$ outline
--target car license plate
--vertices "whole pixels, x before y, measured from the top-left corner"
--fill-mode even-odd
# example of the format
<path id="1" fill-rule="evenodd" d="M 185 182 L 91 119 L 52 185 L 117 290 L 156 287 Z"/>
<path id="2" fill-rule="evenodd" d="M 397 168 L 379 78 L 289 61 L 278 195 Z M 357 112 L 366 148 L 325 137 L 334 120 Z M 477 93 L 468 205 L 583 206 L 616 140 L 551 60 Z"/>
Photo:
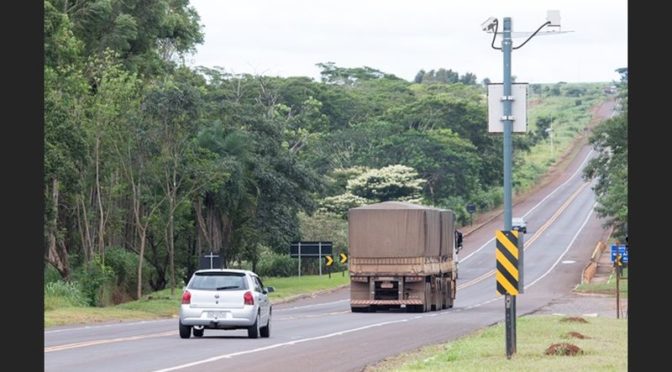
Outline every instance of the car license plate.
<path id="1" fill-rule="evenodd" d="M 230 317 L 230 312 L 224 311 L 215 311 L 211 312 L 208 312 L 208 317 L 211 318 L 221 319 Z"/>

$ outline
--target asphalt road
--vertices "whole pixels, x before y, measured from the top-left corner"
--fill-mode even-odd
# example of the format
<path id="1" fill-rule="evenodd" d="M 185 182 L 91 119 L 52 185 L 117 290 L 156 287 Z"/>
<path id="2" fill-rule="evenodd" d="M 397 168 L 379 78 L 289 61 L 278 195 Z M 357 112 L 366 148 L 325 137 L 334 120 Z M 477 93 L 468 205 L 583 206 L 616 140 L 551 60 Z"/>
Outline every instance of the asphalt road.
<path id="1" fill-rule="evenodd" d="M 221 371 L 226 370 L 261 371 L 357 371 L 386 357 L 426 345 L 449 341 L 504 319 L 503 296 L 497 295 L 494 276 L 495 258 L 494 233 L 503 226 L 500 216 L 467 236 L 460 257 L 457 299 L 453 309 L 426 313 L 383 312 L 373 313 L 350 313 L 348 288 L 291 303 L 275 304 L 270 338 L 248 339 L 245 331 L 205 331 L 204 338 L 179 339 L 177 319 L 99 325 L 52 328 L 45 330 L 44 361 L 46 371 Z M 581 150 L 561 177 L 514 207 L 513 215 L 526 217 L 529 232 L 525 236 L 524 280 L 525 292 L 517 297 L 517 312 L 519 316 L 540 309 L 554 299 L 565 295 L 579 282 L 582 268 L 589 259 L 596 242 L 603 235 L 603 229 L 594 212 L 595 197 L 589 184 L 583 181 L 580 170 L 593 153 L 587 145 Z"/>

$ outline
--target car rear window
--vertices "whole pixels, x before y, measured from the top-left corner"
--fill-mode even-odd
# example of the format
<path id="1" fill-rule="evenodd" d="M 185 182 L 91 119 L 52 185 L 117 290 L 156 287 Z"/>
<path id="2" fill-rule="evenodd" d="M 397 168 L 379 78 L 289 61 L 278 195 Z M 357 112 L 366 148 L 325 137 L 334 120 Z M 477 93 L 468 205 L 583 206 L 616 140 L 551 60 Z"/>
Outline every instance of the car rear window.
<path id="1" fill-rule="evenodd" d="M 207 272 L 196 273 L 189 286 L 190 289 L 211 290 L 242 290 L 247 289 L 247 282 L 245 279 L 245 274 L 241 273 L 229 273 Z"/>

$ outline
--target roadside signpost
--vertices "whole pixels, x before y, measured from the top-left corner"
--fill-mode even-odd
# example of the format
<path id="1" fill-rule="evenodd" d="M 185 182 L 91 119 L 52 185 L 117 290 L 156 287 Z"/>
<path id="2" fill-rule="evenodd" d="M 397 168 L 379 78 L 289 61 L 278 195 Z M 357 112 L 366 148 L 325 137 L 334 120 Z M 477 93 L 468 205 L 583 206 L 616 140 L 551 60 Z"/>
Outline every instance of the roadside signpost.
<path id="1" fill-rule="evenodd" d="M 296 242 L 292 242 L 290 246 L 290 257 L 298 257 L 298 276 L 301 276 L 301 261 L 302 257 L 318 257 L 319 261 L 319 275 L 322 276 L 322 257 L 326 255 L 332 255 L 332 242 L 328 241 L 300 241 Z"/>
<path id="2" fill-rule="evenodd" d="M 618 254 L 619 255 L 621 256 L 621 262 L 626 268 L 629 260 L 628 251 L 627 245 L 623 244 L 612 244 L 610 248 L 611 249 L 610 254 L 611 252 L 611 261 L 613 264 L 616 260 Z"/>
<path id="3" fill-rule="evenodd" d="M 473 212 L 474 214 L 476 210 L 476 206 L 474 203 L 470 203 L 466 205 L 467 212 L 470 214 L 470 225 L 473 225 Z"/>
<path id="4" fill-rule="evenodd" d="M 616 273 L 616 301 L 617 319 L 620 318 L 620 282 L 623 268 L 628 266 L 629 257 L 628 254 L 628 246 L 621 244 L 612 244 L 610 254 L 611 252 L 611 261 L 614 266 Z"/>

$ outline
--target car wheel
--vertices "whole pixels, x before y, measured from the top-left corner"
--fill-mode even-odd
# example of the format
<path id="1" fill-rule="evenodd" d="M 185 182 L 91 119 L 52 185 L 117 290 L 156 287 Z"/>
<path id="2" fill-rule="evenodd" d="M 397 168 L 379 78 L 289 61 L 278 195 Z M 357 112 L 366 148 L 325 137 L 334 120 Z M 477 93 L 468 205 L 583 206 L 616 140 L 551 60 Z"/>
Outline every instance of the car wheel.
<path id="1" fill-rule="evenodd" d="M 195 328 L 193 328 L 193 336 L 195 337 L 199 337 L 199 338 L 203 336 L 204 334 L 204 328 L 199 329 Z"/>
<path id="2" fill-rule="evenodd" d="M 267 338 L 270 337 L 271 323 L 271 315 L 269 314 L 268 318 L 267 325 L 265 326 L 260 329 L 260 333 L 261 337 Z"/>
<path id="3" fill-rule="evenodd" d="M 259 320 L 259 314 L 257 314 L 254 324 L 248 328 L 248 337 L 251 338 L 258 338 L 260 333 Z"/>
<path id="4" fill-rule="evenodd" d="M 185 339 L 186 339 L 190 338 L 192 327 L 190 326 L 186 326 L 181 323 L 179 323 L 179 332 L 180 338 Z"/>

